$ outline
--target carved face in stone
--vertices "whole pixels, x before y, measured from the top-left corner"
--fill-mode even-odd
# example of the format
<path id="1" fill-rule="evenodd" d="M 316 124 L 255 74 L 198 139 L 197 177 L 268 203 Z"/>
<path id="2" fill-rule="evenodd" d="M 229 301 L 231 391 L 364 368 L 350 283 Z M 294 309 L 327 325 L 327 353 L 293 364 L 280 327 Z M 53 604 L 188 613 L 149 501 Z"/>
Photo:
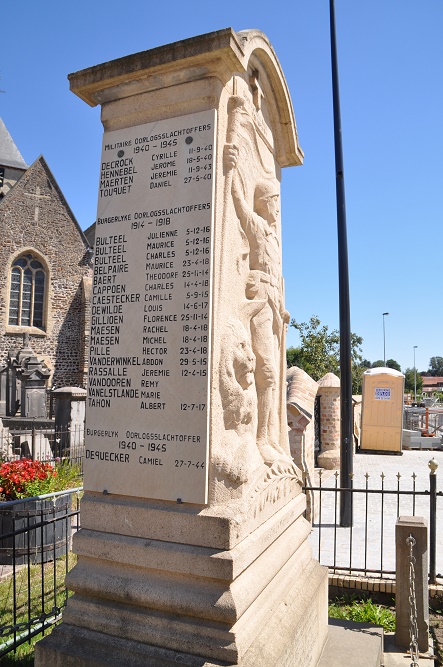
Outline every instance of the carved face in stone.
<path id="1" fill-rule="evenodd" d="M 247 391 L 254 384 L 255 358 L 249 339 L 247 331 L 241 321 L 235 318 L 229 318 L 224 334 L 222 344 L 220 378 L 220 386 L 221 396 L 224 413 L 224 420 L 225 428 L 235 430 L 246 424 L 251 424 L 253 417 L 253 401 L 252 396 L 256 393 Z"/>
<path id="2" fill-rule="evenodd" d="M 234 318 L 229 318 L 223 340 L 222 367 L 222 375 L 225 385 L 224 389 L 227 393 L 231 393 L 230 384 L 234 384 L 241 387 L 244 390 L 251 386 L 254 381 L 255 363 L 255 357 L 245 328 L 241 322 Z"/>
<path id="3" fill-rule="evenodd" d="M 234 370 L 235 376 L 238 382 L 243 389 L 247 389 L 254 382 L 255 360 L 253 352 L 248 340 L 247 340 L 245 335 L 241 340 L 239 340 L 237 345 L 234 349 L 233 360 Z"/>
<path id="4" fill-rule="evenodd" d="M 275 225 L 278 219 L 280 209 L 278 188 L 273 181 L 259 181 L 256 186 L 254 196 L 254 206 L 257 213 L 271 225 Z"/>

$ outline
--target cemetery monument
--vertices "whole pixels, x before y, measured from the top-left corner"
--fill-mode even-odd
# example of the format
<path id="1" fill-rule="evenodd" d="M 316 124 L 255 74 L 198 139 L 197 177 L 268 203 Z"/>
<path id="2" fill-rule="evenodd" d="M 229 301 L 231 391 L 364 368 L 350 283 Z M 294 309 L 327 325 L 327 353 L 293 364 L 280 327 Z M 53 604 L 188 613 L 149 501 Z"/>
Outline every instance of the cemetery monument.
<path id="1" fill-rule="evenodd" d="M 290 316 L 285 309 L 281 262 L 280 169 L 302 163 L 292 105 L 281 67 L 266 36 L 255 29 L 236 33 L 225 29 L 99 65 L 68 76 L 72 91 L 92 106 L 100 104 L 104 129 L 96 230 L 86 428 L 85 491 L 81 507 L 82 528 L 73 541 L 79 562 L 66 577 L 72 591 L 60 625 L 36 647 L 36 666 L 185 665 L 237 665 L 241 667 L 316 666 L 327 635 L 327 571 L 313 559 L 307 539 L 311 527 L 303 516 L 306 504 L 300 472 L 290 456 L 286 415 L 286 331 Z"/>

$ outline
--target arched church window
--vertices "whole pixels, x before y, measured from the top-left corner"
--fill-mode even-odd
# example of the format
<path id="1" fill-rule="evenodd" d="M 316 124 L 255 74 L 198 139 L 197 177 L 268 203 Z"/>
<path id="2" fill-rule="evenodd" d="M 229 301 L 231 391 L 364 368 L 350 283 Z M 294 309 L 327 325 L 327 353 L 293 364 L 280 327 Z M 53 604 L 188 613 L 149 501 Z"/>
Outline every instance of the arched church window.
<path id="1" fill-rule="evenodd" d="M 27 253 L 14 260 L 11 269 L 10 296 L 9 305 L 9 325 L 22 326 L 30 326 L 42 329 L 44 328 L 44 309 L 46 282 L 46 272 L 41 262 L 31 253 Z"/>

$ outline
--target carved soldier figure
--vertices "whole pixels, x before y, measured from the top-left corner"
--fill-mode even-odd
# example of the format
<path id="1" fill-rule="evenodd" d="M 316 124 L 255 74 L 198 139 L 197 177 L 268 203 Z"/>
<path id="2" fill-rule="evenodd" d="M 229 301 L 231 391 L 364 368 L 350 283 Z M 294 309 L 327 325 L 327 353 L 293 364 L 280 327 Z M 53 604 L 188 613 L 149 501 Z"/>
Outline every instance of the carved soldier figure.
<path id="1" fill-rule="evenodd" d="M 252 348 L 256 358 L 255 379 L 258 403 L 257 445 L 266 463 L 271 465 L 274 461 L 287 455 L 279 443 L 279 432 L 277 420 L 278 410 L 278 396 L 277 387 L 279 382 L 280 354 L 283 326 L 289 319 L 289 315 L 284 308 L 282 284 L 280 244 L 276 227 L 279 214 L 279 192 L 277 184 L 273 179 L 259 180 L 255 186 L 253 211 L 244 198 L 237 168 L 238 150 L 234 144 L 227 144 L 225 148 L 225 160 L 228 168 L 234 168 L 232 180 L 232 195 L 236 213 L 249 245 L 249 271 L 245 292 L 247 298 L 262 301 L 264 306 L 251 320 L 251 330 Z"/>

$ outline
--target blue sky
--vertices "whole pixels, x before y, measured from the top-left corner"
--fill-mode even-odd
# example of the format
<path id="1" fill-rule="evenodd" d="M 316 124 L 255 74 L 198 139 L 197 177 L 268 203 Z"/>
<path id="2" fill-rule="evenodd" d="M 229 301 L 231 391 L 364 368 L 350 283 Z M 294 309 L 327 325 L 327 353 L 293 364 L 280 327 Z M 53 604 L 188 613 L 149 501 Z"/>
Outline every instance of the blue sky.
<path id="1" fill-rule="evenodd" d="M 9 3 L 2 34 L 0 114 L 28 164 L 43 153 L 83 229 L 95 220 L 102 130 L 99 108 L 90 108 L 70 92 L 66 74 L 94 65 L 181 39 L 231 26 L 235 30 L 258 28 L 268 36 L 281 62 L 291 93 L 301 145 L 305 153 L 305 166 L 284 170 L 282 189 L 283 254 L 287 309 L 300 322 L 315 314 L 331 328 L 339 328 L 335 186 L 328 0 L 315 0 L 220 2 L 168 2 L 80 0 L 73 4 L 50 0 Z M 443 0 L 336 0 L 336 13 L 348 234 L 352 330 L 363 337 L 363 355 L 371 361 L 383 358 L 383 312 L 391 313 L 386 319 L 386 357 L 396 359 L 404 369 L 413 365 L 413 346 L 417 344 L 416 363 L 419 370 L 427 369 L 430 356 L 443 356 L 442 257 L 443 190 L 442 181 L 443 130 Z M 297 332 L 290 327 L 287 345 L 298 344 Z"/>

